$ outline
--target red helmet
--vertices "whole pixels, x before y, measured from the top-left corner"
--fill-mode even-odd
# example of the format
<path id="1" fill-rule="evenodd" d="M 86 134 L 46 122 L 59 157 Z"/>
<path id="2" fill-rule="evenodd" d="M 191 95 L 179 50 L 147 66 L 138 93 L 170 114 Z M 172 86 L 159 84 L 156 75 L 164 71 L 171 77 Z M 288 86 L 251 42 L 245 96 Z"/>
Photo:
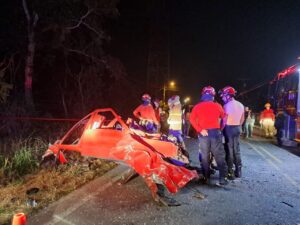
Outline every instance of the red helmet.
<path id="1" fill-rule="evenodd" d="M 210 86 L 205 87 L 203 88 L 201 93 L 202 95 L 207 94 L 212 95 L 210 96 L 215 96 L 216 93 L 214 88 Z"/>
<path id="2" fill-rule="evenodd" d="M 149 94 L 145 94 L 142 96 L 142 100 L 145 101 L 150 101 L 151 100 L 151 96 Z"/>
<path id="3" fill-rule="evenodd" d="M 225 87 L 219 91 L 219 93 L 221 97 L 227 95 L 234 96 L 236 95 L 236 91 L 233 87 L 229 86 L 227 86 Z"/>

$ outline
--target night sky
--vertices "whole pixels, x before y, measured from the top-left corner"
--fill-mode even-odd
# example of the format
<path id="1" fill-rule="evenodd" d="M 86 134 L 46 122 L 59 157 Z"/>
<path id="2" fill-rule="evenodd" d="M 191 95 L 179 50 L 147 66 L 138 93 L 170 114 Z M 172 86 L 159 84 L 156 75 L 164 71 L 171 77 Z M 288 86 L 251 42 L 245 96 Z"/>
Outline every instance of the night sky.
<path id="1" fill-rule="evenodd" d="M 181 96 L 191 95 L 193 100 L 197 102 L 202 86 L 213 85 L 217 90 L 227 85 L 231 85 L 240 91 L 246 90 L 255 84 L 272 79 L 278 72 L 291 65 L 297 63 L 297 58 L 300 54 L 300 1 L 293 0 L 285 1 L 234 1 L 192 0 L 186 1 L 175 0 L 169 1 L 170 19 L 170 29 L 171 78 L 180 84 Z M 135 0 L 121 0 L 119 7 L 120 15 L 112 35 L 112 52 L 122 60 L 127 68 L 128 76 L 142 86 L 146 76 L 148 49 L 148 20 L 152 13 L 146 15 L 146 6 L 143 1 Z M 247 86 L 243 86 L 245 81 Z"/>

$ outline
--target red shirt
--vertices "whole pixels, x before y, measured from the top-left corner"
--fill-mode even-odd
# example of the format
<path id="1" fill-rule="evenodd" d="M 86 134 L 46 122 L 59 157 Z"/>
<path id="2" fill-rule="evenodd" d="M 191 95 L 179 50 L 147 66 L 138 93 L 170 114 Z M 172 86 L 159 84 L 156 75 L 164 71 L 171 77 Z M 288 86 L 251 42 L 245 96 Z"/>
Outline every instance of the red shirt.
<path id="1" fill-rule="evenodd" d="M 145 105 L 142 104 L 136 108 L 133 113 L 135 117 L 142 119 L 145 119 L 154 121 L 154 123 L 158 124 L 158 121 L 156 117 L 155 112 L 151 104 Z"/>
<path id="2" fill-rule="evenodd" d="M 270 119 L 275 120 L 275 115 L 272 109 L 266 109 L 264 110 L 263 110 L 260 116 L 260 120 L 269 118 Z"/>
<path id="3" fill-rule="evenodd" d="M 208 102 L 202 102 L 196 105 L 193 109 L 190 116 L 190 122 L 197 132 L 201 132 L 204 129 L 216 129 L 220 128 L 220 119 L 223 119 L 225 116 L 224 110 L 220 104 L 210 101 L 206 101 Z"/>

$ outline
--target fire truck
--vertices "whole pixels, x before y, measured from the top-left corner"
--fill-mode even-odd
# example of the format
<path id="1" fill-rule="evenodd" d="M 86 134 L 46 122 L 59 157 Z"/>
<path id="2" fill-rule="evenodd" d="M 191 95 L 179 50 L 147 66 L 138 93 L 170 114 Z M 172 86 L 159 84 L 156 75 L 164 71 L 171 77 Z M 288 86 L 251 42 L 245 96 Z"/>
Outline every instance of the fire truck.
<path id="1" fill-rule="evenodd" d="M 299 80 L 300 74 L 300 63 L 295 65 L 291 66 L 277 74 L 273 81 L 270 82 L 269 93 L 269 98 L 273 104 L 272 105 L 276 112 L 283 112 L 285 116 L 284 129 L 283 136 L 283 140 L 291 140 L 295 141 L 300 142 L 300 78 Z"/>

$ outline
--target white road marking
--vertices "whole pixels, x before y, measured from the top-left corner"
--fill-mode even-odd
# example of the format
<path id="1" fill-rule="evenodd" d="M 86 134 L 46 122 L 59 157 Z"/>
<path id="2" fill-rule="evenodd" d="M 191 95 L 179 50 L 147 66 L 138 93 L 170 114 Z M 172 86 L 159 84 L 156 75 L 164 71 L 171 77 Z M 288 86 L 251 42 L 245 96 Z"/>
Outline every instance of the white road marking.
<path id="1" fill-rule="evenodd" d="M 63 212 L 58 214 L 54 214 L 53 217 L 54 217 L 52 220 L 45 224 L 46 225 L 54 225 L 62 221 L 63 220 L 67 223 L 71 225 L 74 224 L 64 219 L 80 207 L 85 203 L 91 200 L 94 196 L 98 194 L 98 192 L 96 192 L 92 194 L 89 194 L 83 198 L 81 199 L 71 207 L 70 207 Z M 111 181 L 102 186 L 97 189 L 100 191 L 102 191 L 113 185 L 114 183 L 120 179 L 120 176 L 116 176 L 111 179 Z"/>
<path id="2" fill-rule="evenodd" d="M 279 163 L 283 164 L 281 163 L 283 163 L 282 160 L 281 160 L 267 150 L 261 146 L 258 146 L 258 147 L 272 158 Z"/>
<path id="3" fill-rule="evenodd" d="M 247 142 L 246 142 L 249 146 L 253 148 L 259 155 L 273 167 L 285 177 L 288 182 L 292 185 L 298 189 L 296 190 L 300 190 L 299 185 L 297 182 L 288 175 L 281 170 L 276 164 L 269 159 L 263 154 L 253 145 Z"/>
<path id="4" fill-rule="evenodd" d="M 53 217 L 58 220 L 60 221 L 58 222 L 63 222 L 65 224 L 71 225 L 75 225 L 75 224 L 57 215 L 54 215 Z"/>

